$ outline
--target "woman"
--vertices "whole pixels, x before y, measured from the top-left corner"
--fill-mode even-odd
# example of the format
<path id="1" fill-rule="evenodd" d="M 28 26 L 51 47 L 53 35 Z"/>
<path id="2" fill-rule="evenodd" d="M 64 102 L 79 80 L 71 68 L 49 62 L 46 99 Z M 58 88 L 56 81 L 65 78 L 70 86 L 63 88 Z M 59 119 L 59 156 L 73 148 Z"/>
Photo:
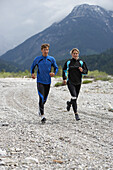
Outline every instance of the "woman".
<path id="1" fill-rule="evenodd" d="M 82 78 L 82 74 L 87 74 L 88 72 L 87 66 L 86 66 L 85 62 L 80 59 L 79 58 L 79 50 L 77 48 L 73 48 L 70 52 L 70 53 L 72 56 L 72 58 L 67 61 L 64 65 L 63 70 L 63 84 L 66 84 L 66 82 L 71 95 L 71 100 L 69 101 L 67 101 L 67 111 L 70 111 L 71 104 L 72 105 L 75 116 L 75 118 L 77 121 L 80 120 L 79 116 L 77 112 L 77 100 L 81 86 Z M 67 74 L 68 71 L 68 76 Z"/>

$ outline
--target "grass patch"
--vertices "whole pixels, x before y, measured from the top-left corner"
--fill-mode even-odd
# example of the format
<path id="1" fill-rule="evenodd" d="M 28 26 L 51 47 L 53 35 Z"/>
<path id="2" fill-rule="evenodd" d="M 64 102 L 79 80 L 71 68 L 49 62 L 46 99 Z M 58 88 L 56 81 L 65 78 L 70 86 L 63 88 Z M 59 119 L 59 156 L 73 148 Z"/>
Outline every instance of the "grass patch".
<path id="1" fill-rule="evenodd" d="M 63 86 L 65 85 L 61 82 L 57 82 L 55 85 L 55 87 Z"/>
<path id="2" fill-rule="evenodd" d="M 109 75 L 105 72 L 100 71 L 96 70 L 93 71 L 88 71 L 88 73 L 87 77 L 94 77 L 92 78 L 99 77 L 105 77 Z"/>
<path id="3" fill-rule="evenodd" d="M 16 72 L 0 72 L 0 78 L 25 78 L 23 77 L 28 78 L 32 77 L 31 76 L 30 72 L 27 70 L 25 72 L 21 72 L 21 71 L 14 73 Z"/>
<path id="4" fill-rule="evenodd" d="M 97 77 L 93 80 L 98 81 L 96 80 L 106 81 L 110 81 L 112 79 L 109 77 Z"/>
<path id="5" fill-rule="evenodd" d="M 92 80 L 85 80 L 81 83 L 84 84 L 92 83 L 94 81 Z"/>
<path id="6" fill-rule="evenodd" d="M 94 71 L 88 71 L 88 75 L 83 77 L 86 78 L 93 78 L 95 82 L 96 81 L 99 80 L 103 81 L 107 81 L 111 80 L 111 79 L 107 73 L 105 72 L 100 71 L 96 70 Z"/>

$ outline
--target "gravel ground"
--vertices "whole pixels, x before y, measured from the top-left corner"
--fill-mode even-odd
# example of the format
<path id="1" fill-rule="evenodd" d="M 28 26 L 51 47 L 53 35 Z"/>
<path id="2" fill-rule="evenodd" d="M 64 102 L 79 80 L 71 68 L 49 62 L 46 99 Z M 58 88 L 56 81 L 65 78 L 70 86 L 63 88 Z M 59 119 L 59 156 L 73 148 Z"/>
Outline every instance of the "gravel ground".
<path id="1" fill-rule="evenodd" d="M 45 115 L 47 119 L 46 124 L 42 125 L 39 117 L 37 113 L 38 111 L 38 96 L 36 86 L 36 80 L 29 79 L 11 78 L 4 79 L 0 79 L 0 170 L 8 170 L 12 169 L 19 170 L 79 170 L 103 170 L 107 169 L 112 170 L 113 168 L 113 112 L 108 111 L 110 103 L 113 107 L 113 83 L 100 81 L 94 82 L 90 84 L 82 84 L 82 86 L 78 100 L 78 110 L 81 120 L 77 122 L 74 117 L 73 110 L 69 112 L 66 111 L 66 101 L 70 99 L 70 95 L 68 91 L 67 86 L 58 87 L 54 87 L 54 85 L 59 79 L 52 78 L 52 83 L 51 88 L 47 102 L 45 105 Z"/>

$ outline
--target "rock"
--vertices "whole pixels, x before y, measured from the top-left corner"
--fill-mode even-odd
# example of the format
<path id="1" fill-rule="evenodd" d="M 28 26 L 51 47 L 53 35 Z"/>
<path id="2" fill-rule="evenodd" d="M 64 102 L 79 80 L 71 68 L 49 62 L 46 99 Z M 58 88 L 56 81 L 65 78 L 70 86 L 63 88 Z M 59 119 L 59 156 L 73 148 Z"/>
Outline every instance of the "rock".
<path id="1" fill-rule="evenodd" d="M 5 122 L 5 123 L 0 124 L 3 126 L 9 126 L 9 123 Z"/>
<path id="2" fill-rule="evenodd" d="M 59 137 L 60 140 L 64 141 L 64 138 L 63 137 Z"/>
<path id="3" fill-rule="evenodd" d="M 5 162 L 1 160 L 0 161 L 0 166 L 4 166 L 5 164 Z"/>
<path id="4" fill-rule="evenodd" d="M 41 125 L 40 120 L 37 113 L 38 111 L 38 103 L 39 99 L 37 93 L 36 84 L 36 80 L 28 79 L 17 79 L 0 79 L 0 140 L 0 162 L 1 160 L 0 170 L 15 169 L 15 170 L 28 169 L 39 170 L 43 169 L 47 170 L 56 169 L 62 170 L 69 169 L 113 169 L 113 162 L 112 158 L 113 148 L 113 120 L 113 114 L 108 111 L 108 102 L 112 105 L 113 97 L 113 83 L 99 82 L 94 82 L 91 84 L 82 84 L 81 89 L 79 96 L 77 100 L 78 106 L 78 112 L 81 118 L 80 122 L 76 122 L 73 111 L 72 106 L 70 112 L 67 112 L 66 107 L 66 101 L 70 101 L 71 96 L 68 90 L 67 86 L 57 87 L 51 86 L 51 88 L 45 108 L 45 115 L 47 118 L 47 123 L 43 126 Z M 56 84 L 58 80 L 55 77 L 52 81 L 52 84 Z M 6 123 L 10 123 L 5 128 L 1 125 Z M 1 84 L 7 85 L 7 88 L 4 89 Z"/>
<path id="5" fill-rule="evenodd" d="M 108 105 L 109 106 L 108 111 L 109 111 L 113 112 L 113 108 L 109 102 Z"/>
<path id="6" fill-rule="evenodd" d="M 19 148 L 15 148 L 16 153 L 17 152 L 21 152 L 21 149 Z"/>
<path id="7" fill-rule="evenodd" d="M 7 152 L 4 150 L 0 149 L 0 157 L 4 157 L 7 156 Z"/>
<path id="8" fill-rule="evenodd" d="M 64 162 L 60 160 L 53 160 L 54 163 L 58 163 L 62 164 Z"/>
<path id="9" fill-rule="evenodd" d="M 32 157 L 28 157 L 26 158 L 25 159 L 25 163 L 35 163 L 39 164 L 38 159 Z"/>

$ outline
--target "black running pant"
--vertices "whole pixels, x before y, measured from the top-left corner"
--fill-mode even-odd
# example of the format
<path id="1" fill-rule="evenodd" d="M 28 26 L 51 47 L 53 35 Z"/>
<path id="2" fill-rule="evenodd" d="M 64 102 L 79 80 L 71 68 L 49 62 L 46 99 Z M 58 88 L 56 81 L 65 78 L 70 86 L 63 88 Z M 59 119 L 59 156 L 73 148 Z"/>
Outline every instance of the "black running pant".
<path id="1" fill-rule="evenodd" d="M 77 100 L 79 93 L 81 85 L 82 84 L 76 85 L 71 84 L 68 80 L 67 85 L 71 95 L 71 98 L 70 105 L 71 103 L 74 111 L 74 113 L 77 113 Z"/>
<path id="2" fill-rule="evenodd" d="M 37 88 L 39 96 L 39 110 L 41 115 L 45 114 L 44 113 L 44 105 L 47 99 L 50 88 L 50 84 L 47 84 L 37 83 Z"/>

